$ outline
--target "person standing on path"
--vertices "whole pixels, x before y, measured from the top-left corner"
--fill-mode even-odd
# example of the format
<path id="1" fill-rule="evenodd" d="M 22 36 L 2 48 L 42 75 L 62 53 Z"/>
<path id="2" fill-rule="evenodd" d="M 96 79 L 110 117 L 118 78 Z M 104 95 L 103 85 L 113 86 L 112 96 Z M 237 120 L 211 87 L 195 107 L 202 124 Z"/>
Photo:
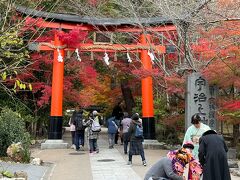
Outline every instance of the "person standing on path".
<path id="1" fill-rule="evenodd" d="M 100 127 L 100 119 L 101 121 L 99 114 L 97 110 L 95 110 L 92 112 L 93 120 L 94 122 L 95 120 Z M 95 132 L 94 133 L 94 134 L 97 133 L 97 136 L 95 145 L 94 150 L 95 148 L 95 152 L 99 153 L 99 149 L 98 142 L 97 141 L 99 137 L 99 132 L 102 130 Z"/>
<path id="2" fill-rule="evenodd" d="M 199 159 L 198 158 L 199 140 L 203 133 L 209 130 L 210 130 L 210 128 L 209 126 L 204 124 L 201 122 L 201 118 L 199 114 L 196 114 L 192 116 L 191 121 L 192 125 L 188 128 L 185 134 L 184 141 L 183 139 L 183 144 L 184 144 L 188 141 L 192 141 L 194 146 L 194 148 L 192 152 L 195 159 Z"/>
<path id="3" fill-rule="evenodd" d="M 118 127 L 115 121 L 116 121 L 116 119 L 113 115 L 113 117 L 110 117 L 107 121 L 108 135 L 109 149 L 110 149 L 114 148 L 115 140 L 115 136 L 118 130 Z"/>
<path id="4" fill-rule="evenodd" d="M 72 143 L 71 148 L 74 149 L 76 148 L 75 141 L 75 125 L 73 123 L 76 113 L 76 111 L 74 111 L 70 119 L 68 125 L 69 123 L 70 128 Z"/>
<path id="5" fill-rule="evenodd" d="M 200 139 L 199 152 L 199 160 L 201 164 L 203 167 L 203 180 L 229 180 L 231 179 L 228 165 L 227 157 L 227 153 L 228 149 L 222 136 L 217 134 L 214 130 L 209 130 L 204 133 Z"/>
<path id="6" fill-rule="evenodd" d="M 96 121 L 96 125 L 97 123 L 99 127 L 100 127 L 99 120 L 97 114 L 98 116 L 98 112 L 94 110 L 92 113 L 92 117 L 90 114 L 89 119 L 85 124 L 88 126 L 88 135 L 89 145 L 89 149 L 90 155 L 93 155 L 95 153 L 99 153 L 99 148 L 97 144 L 97 140 L 99 136 L 99 132 L 101 131 L 101 127 L 98 132 L 93 130 L 93 123 L 94 125 Z"/>
<path id="7" fill-rule="evenodd" d="M 124 112 L 124 117 L 121 123 L 123 130 L 123 136 L 124 150 L 124 154 L 127 154 L 127 151 L 129 139 L 129 135 L 128 130 L 130 126 L 132 119 L 128 117 L 128 113 L 126 112 Z"/>
<path id="8" fill-rule="evenodd" d="M 143 135 L 139 136 L 136 136 L 137 127 L 138 128 L 142 128 L 142 124 L 139 120 L 139 116 L 137 113 L 133 114 L 132 118 L 128 132 L 130 137 L 130 145 L 129 152 L 128 165 L 131 165 L 132 163 L 132 156 L 135 155 L 140 155 L 142 159 L 142 163 L 145 167 L 147 165 L 146 163 L 144 151 L 142 141 L 143 143 L 143 139 L 144 141 Z"/>
<path id="9" fill-rule="evenodd" d="M 122 119 L 123 115 L 123 111 L 121 105 L 122 104 L 121 101 L 113 108 L 112 114 L 113 115 L 111 116 L 116 118 L 116 121 L 115 121 L 118 127 L 120 127 L 120 123 Z M 118 130 L 115 136 L 115 144 L 118 144 L 119 135 L 119 131 Z"/>
<path id="10" fill-rule="evenodd" d="M 83 150 L 84 146 L 85 130 L 85 126 L 86 128 L 85 123 L 83 117 L 83 110 L 79 110 L 76 114 L 74 118 L 73 124 L 75 125 L 75 139 L 76 151 Z"/>

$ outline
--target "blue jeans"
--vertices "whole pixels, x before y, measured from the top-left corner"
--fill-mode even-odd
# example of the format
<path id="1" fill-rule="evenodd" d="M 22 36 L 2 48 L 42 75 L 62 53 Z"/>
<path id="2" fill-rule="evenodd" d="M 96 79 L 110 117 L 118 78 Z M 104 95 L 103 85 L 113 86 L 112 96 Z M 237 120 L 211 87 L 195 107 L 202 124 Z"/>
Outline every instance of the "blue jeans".
<path id="1" fill-rule="evenodd" d="M 113 147 L 115 143 L 115 135 L 117 134 L 113 133 L 108 133 L 108 135 L 109 147 Z"/>
<path id="2" fill-rule="evenodd" d="M 95 151 L 97 151 L 97 139 L 89 139 L 90 153 L 91 153 Z"/>
<path id="3" fill-rule="evenodd" d="M 84 146 L 84 132 L 86 131 L 82 130 L 80 131 L 76 131 L 75 134 L 75 141 L 76 149 L 78 150 L 80 147 L 80 145 Z"/>

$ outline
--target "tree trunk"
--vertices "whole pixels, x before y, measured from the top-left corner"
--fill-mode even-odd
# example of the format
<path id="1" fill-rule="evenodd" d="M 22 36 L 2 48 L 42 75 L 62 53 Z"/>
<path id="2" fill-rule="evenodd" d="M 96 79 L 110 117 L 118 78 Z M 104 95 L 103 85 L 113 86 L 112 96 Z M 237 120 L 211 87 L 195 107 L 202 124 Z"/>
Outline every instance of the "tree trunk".
<path id="1" fill-rule="evenodd" d="M 233 137 L 232 146 L 235 147 L 237 146 L 239 139 L 240 132 L 239 131 L 239 126 L 240 128 L 239 124 L 233 124 Z"/>
<path id="2" fill-rule="evenodd" d="M 132 109 L 135 105 L 134 99 L 130 88 L 128 85 L 128 80 L 122 80 L 121 83 L 121 88 L 123 96 L 123 98 L 125 102 L 126 109 L 125 109 L 128 113 L 130 116 L 132 113 Z"/>
<path id="3" fill-rule="evenodd" d="M 232 146 L 235 147 L 236 147 L 238 142 L 240 133 L 239 130 L 239 124 L 233 124 L 233 135 Z M 236 93 L 236 89 L 234 85 L 232 85 L 231 91 L 233 99 L 233 100 L 237 99 L 235 97 Z"/>

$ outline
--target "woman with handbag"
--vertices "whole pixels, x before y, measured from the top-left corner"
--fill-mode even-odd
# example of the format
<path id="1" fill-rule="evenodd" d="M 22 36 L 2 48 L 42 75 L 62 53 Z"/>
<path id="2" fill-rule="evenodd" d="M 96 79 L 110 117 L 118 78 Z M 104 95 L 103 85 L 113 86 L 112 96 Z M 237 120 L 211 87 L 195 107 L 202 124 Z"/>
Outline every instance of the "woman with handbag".
<path id="1" fill-rule="evenodd" d="M 142 129 L 142 123 L 140 121 L 139 115 L 140 114 L 136 113 L 132 116 L 131 120 L 132 118 L 128 132 L 130 137 L 130 143 L 129 154 L 128 165 L 131 165 L 132 163 L 132 156 L 135 155 L 140 155 L 142 159 L 142 163 L 145 167 L 147 165 L 146 163 L 144 151 L 142 142 L 143 142 L 144 139 L 140 132 Z"/>

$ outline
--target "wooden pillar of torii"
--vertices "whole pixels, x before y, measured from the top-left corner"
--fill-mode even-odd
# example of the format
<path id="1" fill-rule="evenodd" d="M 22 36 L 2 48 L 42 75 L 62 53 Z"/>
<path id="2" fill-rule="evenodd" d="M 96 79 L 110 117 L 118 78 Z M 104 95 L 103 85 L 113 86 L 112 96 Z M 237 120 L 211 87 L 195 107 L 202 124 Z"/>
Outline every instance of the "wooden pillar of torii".
<path id="1" fill-rule="evenodd" d="M 141 83 L 142 87 L 142 118 L 144 137 L 146 139 L 155 139 L 155 124 L 154 119 L 153 96 L 153 86 L 152 77 L 150 76 L 142 79 Z M 153 70 L 152 69 L 152 63 L 150 58 L 148 54 L 148 50 L 142 50 L 141 53 L 141 61 L 144 68 L 145 69 L 149 71 Z M 151 36 L 148 34 L 142 34 L 140 37 L 140 41 L 142 45 L 150 45 L 151 41 Z"/>
<path id="2" fill-rule="evenodd" d="M 62 126 L 63 118 L 62 114 L 63 94 L 63 89 L 64 69 L 64 62 L 59 62 L 58 60 L 59 56 L 64 57 L 64 50 L 59 48 L 59 49 L 54 48 L 54 53 L 53 65 L 52 86 L 51 106 L 50 119 L 48 130 L 48 139 L 62 139 Z M 59 39 L 56 32 L 55 31 L 54 40 L 54 46 L 59 47 L 63 45 Z"/>

